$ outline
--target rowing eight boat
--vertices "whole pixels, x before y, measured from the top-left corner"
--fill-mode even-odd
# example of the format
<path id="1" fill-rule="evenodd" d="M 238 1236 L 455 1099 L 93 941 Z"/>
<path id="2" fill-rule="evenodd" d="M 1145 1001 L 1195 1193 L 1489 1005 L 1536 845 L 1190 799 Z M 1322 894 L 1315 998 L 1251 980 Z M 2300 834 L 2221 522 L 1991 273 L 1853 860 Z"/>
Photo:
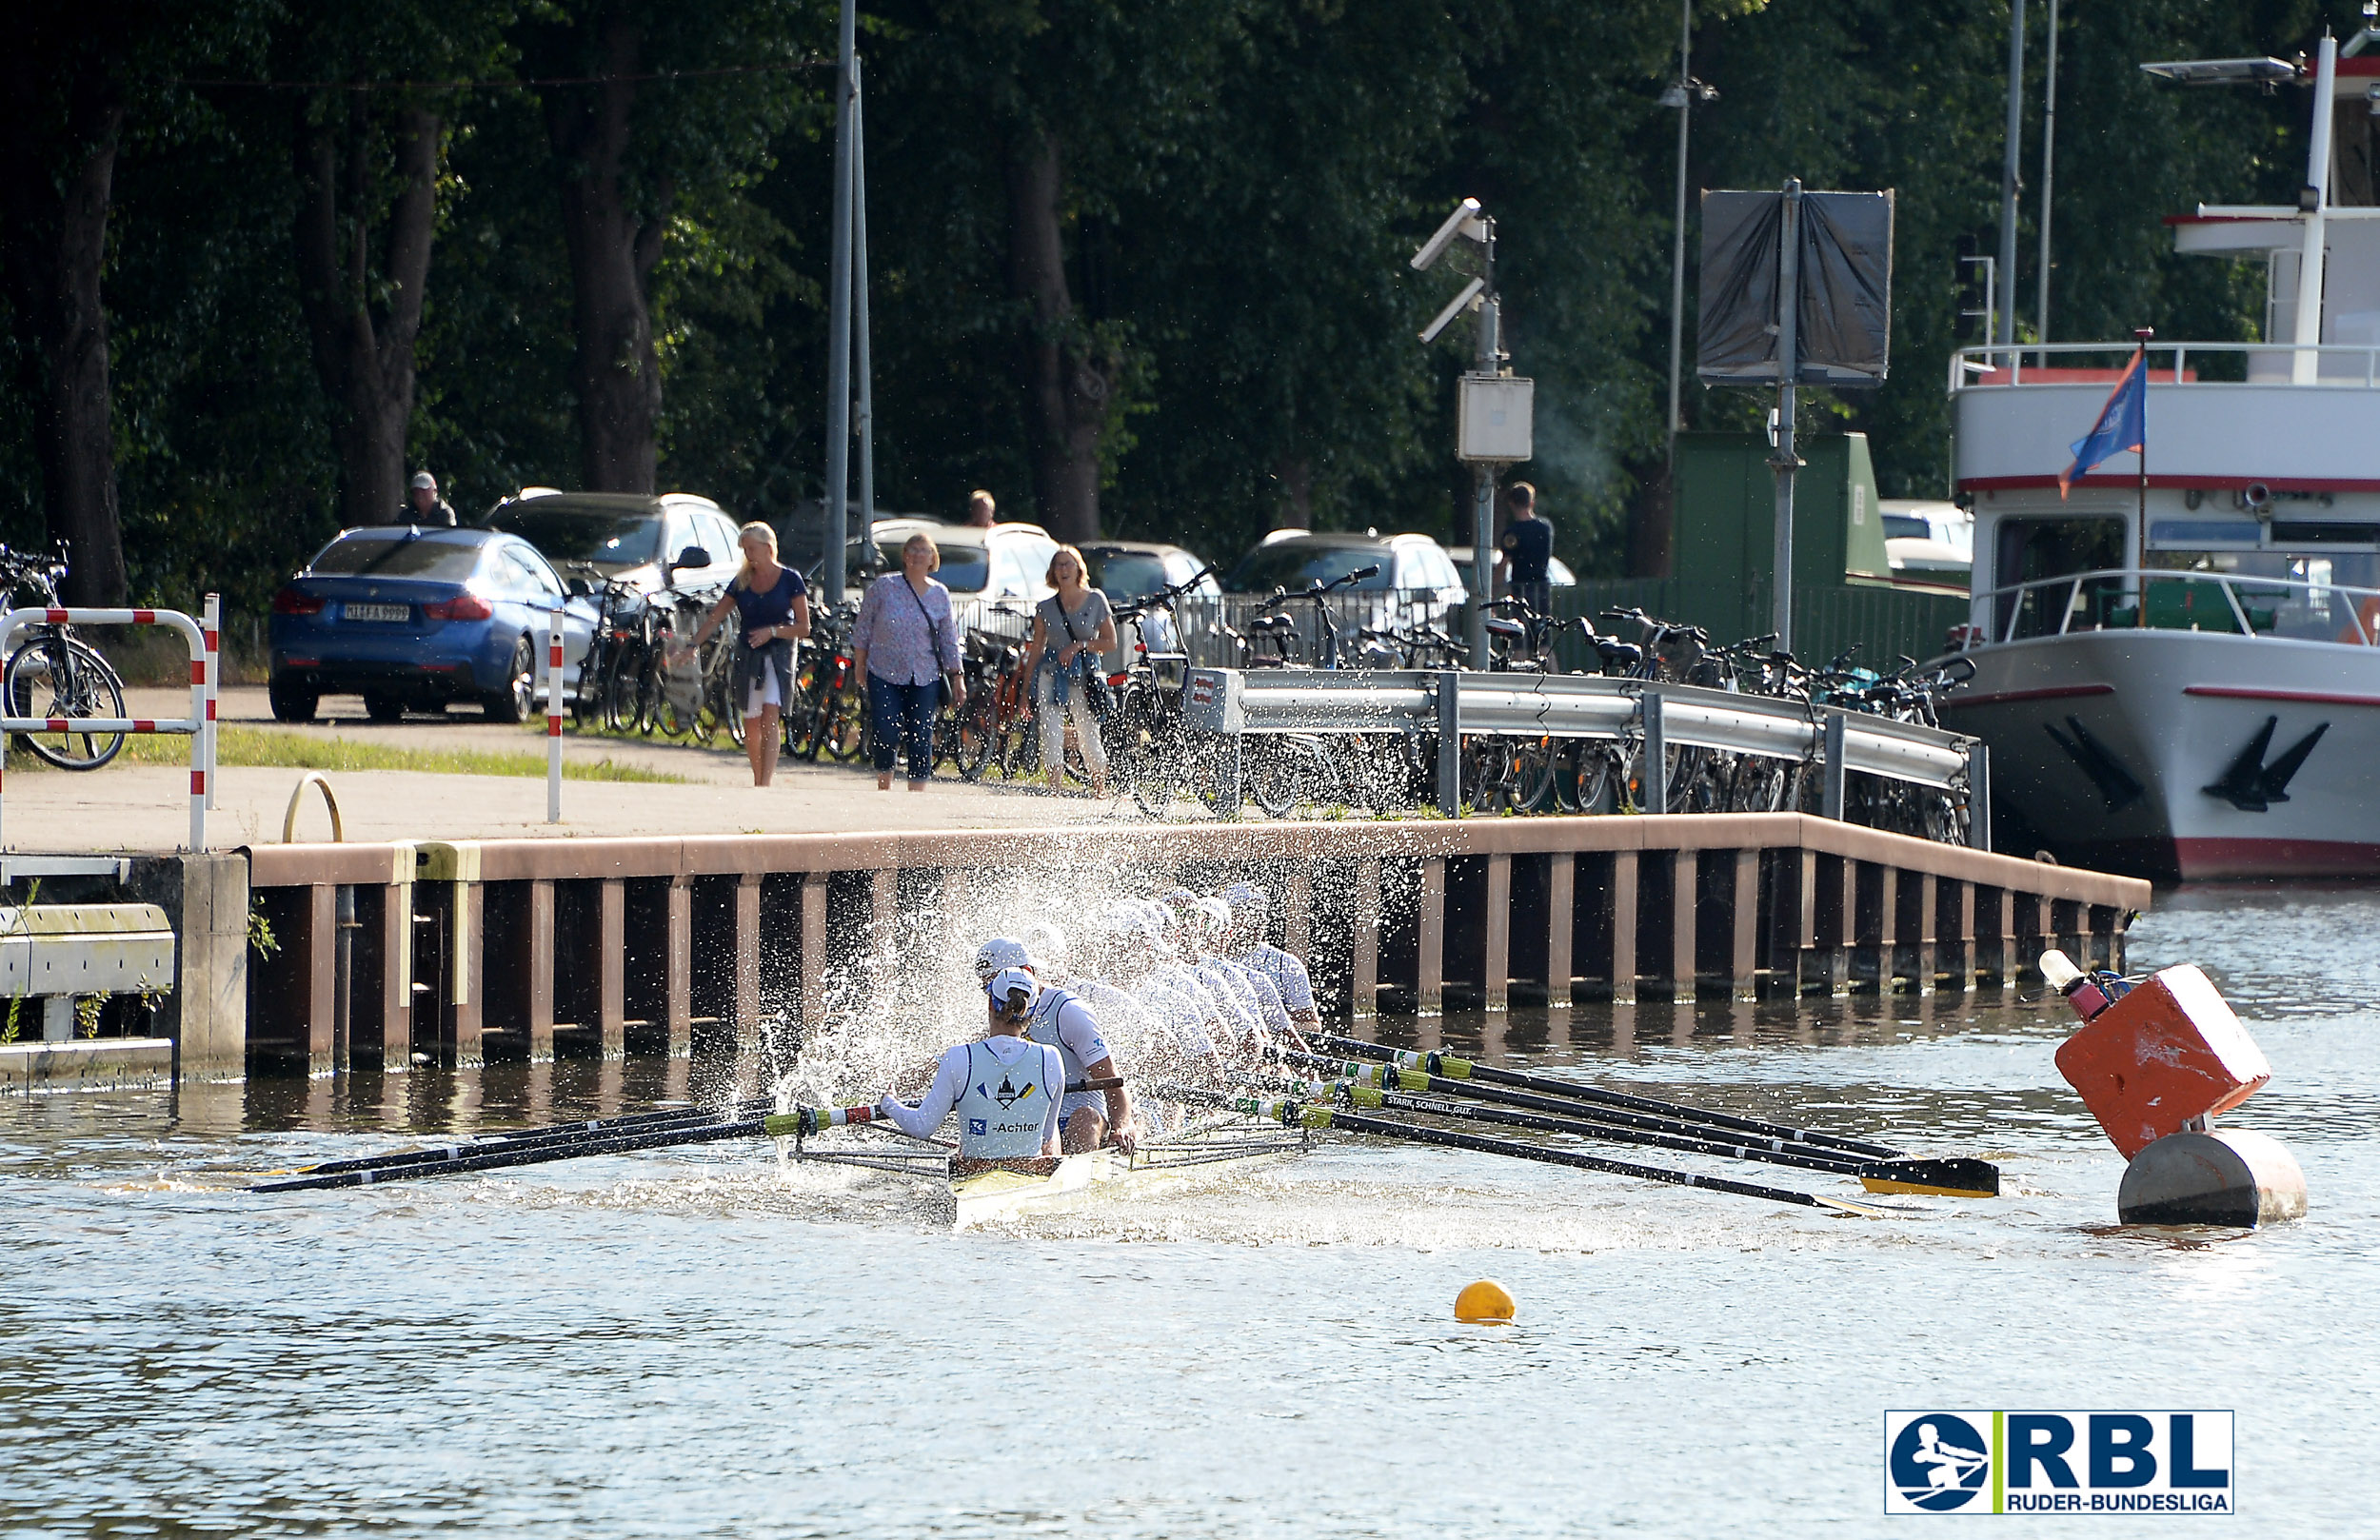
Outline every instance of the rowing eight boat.
<path id="1" fill-rule="evenodd" d="M 1309 1135 L 1239 1117 L 1200 1122 L 1178 1135 L 1141 1142 L 1129 1157 L 1110 1147 L 1063 1156 L 1052 1172 L 1041 1176 L 999 1168 L 947 1177 L 947 1156 L 938 1152 L 908 1152 L 876 1142 L 825 1145 L 797 1141 L 795 1160 L 944 1176 L 952 1198 L 952 1229 L 963 1231 L 1033 1214 L 1061 1211 L 1090 1200 L 1122 1196 L 1188 1175 L 1248 1168 L 1304 1151 L 1310 1144 Z"/>

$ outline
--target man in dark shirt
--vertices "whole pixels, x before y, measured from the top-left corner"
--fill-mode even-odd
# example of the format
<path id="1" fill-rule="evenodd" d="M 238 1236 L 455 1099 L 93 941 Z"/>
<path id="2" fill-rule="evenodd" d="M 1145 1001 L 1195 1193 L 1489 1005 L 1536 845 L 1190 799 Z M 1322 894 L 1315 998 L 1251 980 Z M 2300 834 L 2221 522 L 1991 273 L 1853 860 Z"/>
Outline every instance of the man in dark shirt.
<path id="1" fill-rule="evenodd" d="M 1550 609 L 1549 565 L 1554 533 L 1550 523 L 1536 514 L 1534 485 L 1523 482 L 1516 483 L 1503 493 L 1509 523 L 1499 542 L 1498 563 L 1504 567 L 1508 593 L 1542 613 Z"/>
<path id="2" fill-rule="evenodd" d="M 430 472 L 423 470 L 412 477 L 409 488 L 408 506 L 402 522 L 419 525 L 453 527 L 459 523 L 454 509 L 440 495 L 437 482 Z"/>

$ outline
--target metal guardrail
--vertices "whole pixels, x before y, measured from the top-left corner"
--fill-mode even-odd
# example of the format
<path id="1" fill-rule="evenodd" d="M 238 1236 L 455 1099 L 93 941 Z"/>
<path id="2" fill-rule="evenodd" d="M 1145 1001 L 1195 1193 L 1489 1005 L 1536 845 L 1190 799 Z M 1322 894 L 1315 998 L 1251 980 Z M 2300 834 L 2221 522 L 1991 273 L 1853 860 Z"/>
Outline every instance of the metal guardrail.
<path id="1" fill-rule="evenodd" d="M 1662 749 L 1685 746 L 1822 764 L 1826 772 L 1824 804 L 1828 817 L 1841 817 L 1844 775 L 1854 772 L 1941 789 L 1967 783 L 1972 845 L 1988 850 L 1988 759 L 1980 740 L 1871 714 L 1681 684 L 1586 675 L 1397 671 L 1200 668 L 1190 673 L 1184 717 L 1190 728 L 1224 737 L 1340 732 L 1378 734 L 1435 733 L 1440 743 L 1439 810 L 1454 817 L 1456 789 L 1446 766 L 1461 734 L 1644 741 L 1648 805 L 1663 805 Z"/>

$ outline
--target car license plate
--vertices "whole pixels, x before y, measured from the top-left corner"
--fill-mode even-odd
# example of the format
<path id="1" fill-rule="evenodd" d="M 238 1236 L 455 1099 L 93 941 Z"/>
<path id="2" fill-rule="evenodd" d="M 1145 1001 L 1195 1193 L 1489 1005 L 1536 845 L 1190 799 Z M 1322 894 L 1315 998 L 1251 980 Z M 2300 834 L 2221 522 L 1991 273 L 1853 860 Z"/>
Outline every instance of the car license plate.
<path id="1" fill-rule="evenodd" d="M 411 619 L 411 606 L 405 604 L 367 603 L 347 603 L 344 609 L 345 617 L 349 621 L 378 622 L 405 622 Z"/>

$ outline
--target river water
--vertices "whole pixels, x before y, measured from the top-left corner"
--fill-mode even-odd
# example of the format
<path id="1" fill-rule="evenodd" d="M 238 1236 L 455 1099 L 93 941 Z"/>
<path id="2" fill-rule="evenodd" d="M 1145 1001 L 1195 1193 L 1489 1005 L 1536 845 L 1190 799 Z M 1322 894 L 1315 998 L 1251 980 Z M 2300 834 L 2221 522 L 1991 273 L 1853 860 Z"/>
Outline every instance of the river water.
<path id="1" fill-rule="evenodd" d="M 2233 1408 L 2238 1530 L 2264 1535 L 2371 1533 L 2363 1477 L 2380 1453 L 2375 1343 L 2380 895 L 2362 889 L 2168 893 L 2134 932 L 2133 967 L 2196 960 L 2217 977 L 2275 1066 L 2273 1083 L 2232 1119 L 2288 1141 L 2308 1173 L 2311 1215 L 2258 1234 L 2117 1229 L 2120 1161 L 2052 1066 L 2072 1017 L 2024 991 L 1779 1005 L 1612 1008 L 1381 1024 L 1382 1034 L 1591 1070 L 1606 1081 L 2002 1161 L 2011 1194 L 1992 1202 L 1916 1198 L 1895 1218 L 1857 1218 L 1443 1151 L 1344 1141 L 1277 1168 L 960 1236 L 901 1182 L 782 1168 L 764 1146 L 653 1154 L 404 1186 L 268 1198 L 217 1191 L 223 1172 L 399 1148 L 405 1131 L 509 1125 L 715 1091 L 683 1063 L 570 1064 L 476 1073 L 0 1102 L 0 1529 L 9 1534 L 486 1532 L 526 1535 L 1281 1535 L 1871 1534 L 1908 1522 L 1882 1517 L 1881 1414 L 1919 1407 Z M 1521 1310 L 1508 1329 L 1453 1322 L 1457 1289 L 1483 1274 L 1507 1283 Z M 2026 1517 L 2036 1530 L 2095 1533 L 2109 1519 Z"/>

